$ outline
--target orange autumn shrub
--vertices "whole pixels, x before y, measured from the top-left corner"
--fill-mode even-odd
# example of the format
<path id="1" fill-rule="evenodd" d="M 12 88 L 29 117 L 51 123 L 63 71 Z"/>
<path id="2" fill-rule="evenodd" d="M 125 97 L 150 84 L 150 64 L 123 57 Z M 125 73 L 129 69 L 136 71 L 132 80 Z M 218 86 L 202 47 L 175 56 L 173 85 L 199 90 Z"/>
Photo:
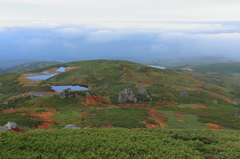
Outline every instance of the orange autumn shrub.
<path id="1" fill-rule="evenodd" d="M 214 128 L 210 130 L 217 130 L 221 129 L 221 126 L 220 126 L 216 124 L 209 123 L 205 123 L 204 125 L 209 127 Z"/>
<path id="2" fill-rule="evenodd" d="M 195 107 L 190 107 L 193 109 L 206 108 L 208 106 L 193 106 Z"/>
<path id="3" fill-rule="evenodd" d="M 81 111 L 80 115 L 84 116 L 89 114 L 86 112 L 82 112 Z"/>
<path id="4" fill-rule="evenodd" d="M 187 78 L 191 81 L 195 81 L 195 79 L 191 77 L 189 77 Z"/>
<path id="5" fill-rule="evenodd" d="M 184 122 L 186 121 L 180 120 L 176 120 L 179 122 Z"/>
<path id="6" fill-rule="evenodd" d="M 168 120 L 168 118 L 163 116 L 159 116 L 159 115 L 154 113 L 154 116 L 158 118 L 162 119 L 162 120 L 167 122 Z"/>
<path id="7" fill-rule="evenodd" d="M 224 100 L 228 102 L 228 103 L 232 103 L 234 101 L 228 98 L 221 98 Z"/>

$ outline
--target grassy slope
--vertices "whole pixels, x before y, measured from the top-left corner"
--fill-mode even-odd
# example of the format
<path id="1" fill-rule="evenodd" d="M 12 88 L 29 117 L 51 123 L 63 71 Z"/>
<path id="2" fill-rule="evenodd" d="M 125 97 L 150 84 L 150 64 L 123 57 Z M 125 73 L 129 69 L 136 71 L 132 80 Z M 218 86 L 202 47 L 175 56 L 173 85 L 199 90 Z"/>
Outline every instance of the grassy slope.
<path id="1" fill-rule="evenodd" d="M 18 72 L 32 70 L 45 67 L 53 65 L 61 64 L 63 62 L 53 61 L 44 61 L 40 62 L 34 62 L 21 64 L 13 67 L 6 68 L 0 69 L 0 73 Z"/>
<path id="2" fill-rule="evenodd" d="M 53 97 L 39 97 L 33 98 L 27 97 L 8 101 L 8 105 L 0 104 L 0 107 L 5 108 L 9 106 L 15 107 L 15 111 L 3 111 L 0 117 L 0 125 L 4 125 L 9 121 L 17 122 L 23 130 L 29 130 L 33 127 L 44 128 L 62 128 L 68 124 L 74 124 L 81 127 L 87 126 L 93 128 L 115 127 L 124 128 L 145 128 L 147 127 L 173 129 L 217 129 L 221 128 L 240 130 L 240 118 L 235 117 L 234 114 L 240 108 L 228 102 L 236 98 L 236 94 L 232 94 L 232 89 L 227 87 L 223 87 L 209 83 L 204 83 L 195 79 L 193 75 L 185 72 L 176 72 L 152 68 L 138 64 L 124 61 L 104 60 L 94 60 L 92 61 L 86 61 L 67 63 L 27 72 L 38 72 L 62 66 L 75 67 L 81 67 L 65 72 L 61 73 L 41 83 L 36 87 L 22 87 L 16 82 L 12 82 L 24 72 L 17 73 L 3 74 L 5 77 L 0 79 L 0 91 L 4 92 L 0 97 L 2 100 L 11 95 L 17 94 L 14 88 L 17 88 L 17 92 L 21 93 L 25 91 L 36 91 L 41 90 L 49 91 L 49 86 L 40 87 L 44 84 L 64 85 L 71 84 L 87 85 L 91 94 L 107 100 L 108 101 L 96 101 L 87 99 L 85 96 L 86 91 L 76 91 L 71 93 L 73 97 L 62 99 L 57 96 Z M 124 103 L 117 102 L 118 93 L 125 88 L 131 88 L 138 97 L 142 101 L 134 105 L 132 102 Z M 145 95 L 137 94 L 137 89 L 140 86 L 145 86 L 150 94 L 152 101 L 148 99 Z M 183 88 L 188 89 L 189 98 L 179 96 Z M 215 99 L 219 100 L 219 104 L 215 104 L 211 101 Z M 116 68 L 117 63 L 125 67 L 122 68 Z M 198 88 L 202 91 L 200 93 L 196 92 Z M 227 151 L 221 150 L 226 155 Z M 196 106 L 207 106 L 201 108 Z M 137 69 L 140 65 L 141 69 Z"/>
<path id="3" fill-rule="evenodd" d="M 232 59 L 224 57 L 208 56 L 199 56 L 197 57 L 190 57 L 172 58 L 163 58 L 147 61 L 142 61 L 143 63 L 154 64 L 166 66 L 175 66 L 192 65 L 202 65 L 218 63 L 227 63 L 234 62 L 238 62 L 240 61 L 236 59 Z"/>

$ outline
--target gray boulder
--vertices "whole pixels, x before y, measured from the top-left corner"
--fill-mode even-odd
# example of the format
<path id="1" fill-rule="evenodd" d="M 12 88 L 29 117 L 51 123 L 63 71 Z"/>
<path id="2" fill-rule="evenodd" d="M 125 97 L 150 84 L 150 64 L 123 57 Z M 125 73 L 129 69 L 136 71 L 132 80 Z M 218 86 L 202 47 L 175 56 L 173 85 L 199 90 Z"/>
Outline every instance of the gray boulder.
<path id="1" fill-rule="evenodd" d="M 0 126 L 0 131 L 4 131 L 11 130 L 13 128 L 17 128 L 18 127 L 17 123 L 13 122 L 9 122 L 3 126 Z"/>
<path id="2" fill-rule="evenodd" d="M 68 96 L 71 90 L 71 88 L 66 88 L 68 89 L 65 89 L 61 92 L 59 93 L 59 97 L 64 99 L 65 98 Z"/>
<path id="3" fill-rule="evenodd" d="M 138 86 L 138 93 L 142 94 L 146 94 L 147 98 L 149 98 L 151 100 L 153 99 L 149 97 L 151 96 L 149 94 L 147 90 L 144 86 L 140 86 L 139 88 Z"/>
<path id="4" fill-rule="evenodd" d="M 5 131 L 9 130 L 7 126 L 0 126 L 0 131 Z"/>
<path id="5" fill-rule="evenodd" d="M 235 114 L 236 117 L 240 117 L 240 108 Z"/>
<path id="6" fill-rule="evenodd" d="M 213 100 L 214 105 L 215 104 L 218 104 L 218 101 L 217 100 Z"/>
<path id="7" fill-rule="evenodd" d="M 118 64 L 118 65 L 115 66 L 118 68 L 122 68 L 122 66 Z"/>
<path id="8" fill-rule="evenodd" d="M 181 96 L 186 97 L 188 97 L 188 93 L 187 92 L 183 92 L 182 91 Z"/>
<path id="9" fill-rule="evenodd" d="M 76 125 L 70 124 L 67 125 L 63 128 L 76 129 L 81 129 L 81 127 L 76 127 Z"/>
<path id="10" fill-rule="evenodd" d="M 137 98 L 130 88 L 126 88 L 121 92 L 119 93 L 118 102 L 127 102 L 127 100 L 132 101 L 135 103 L 137 103 L 138 99 Z"/>
<path id="11" fill-rule="evenodd" d="M 17 123 L 13 122 L 9 122 L 3 126 L 7 126 L 9 130 L 13 128 L 17 128 L 18 127 Z"/>
<path id="12" fill-rule="evenodd" d="M 91 94 L 87 92 L 86 91 L 86 96 L 87 98 L 91 97 Z"/>
<path id="13" fill-rule="evenodd" d="M 236 101 L 235 100 L 232 104 L 236 105 L 240 105 L 240 102 Z"/>
<path id="14" fill-rule="evenodd" d="M 147 89 L 143 86 L 139 86 L 141 87 L 138 87 L 138 93 L 142 94 L 146 94 L 147 93 Z"/>

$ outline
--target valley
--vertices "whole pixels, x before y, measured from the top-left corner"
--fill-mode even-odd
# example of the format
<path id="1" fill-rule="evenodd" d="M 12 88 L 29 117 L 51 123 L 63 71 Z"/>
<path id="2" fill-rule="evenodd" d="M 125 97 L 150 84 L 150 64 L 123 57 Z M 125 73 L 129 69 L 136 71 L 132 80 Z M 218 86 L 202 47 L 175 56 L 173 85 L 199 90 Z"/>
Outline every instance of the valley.
<path id="1" fill-rule="evenodd" d="M 233 104 L 233 102 L 239 100 L 239 94 L 238 89 L 223 85 L 213 81 L 209 83 L 204 77 L 204 80 L 200 80 L 201 72 L 178 70 L 170 70 L 152 67 L 128 61 L 112 60 L 91 60 L 89 61 L 80 61 L 60 64 L 29 71 L 1 74 L 0 83 L 0 106 L 1 110 L 0 119 L 0 125 L 3 125 L 10 121 L 16 122 L 25 133 L 34 133 L 30 130 L 47 131 L 45 132 L 66 131 L 62 129 L 68 124 L 72 124 L 82 128 L 86 127 L 90 131 L 106 131 L 107 127 L 113 131 L 127 131 L 137 133 L 137 129 L 142 130 L 164 133 L 171 131 L 174 132 L 169 138 L 178 138 L 175 133 L 187 133 L 187 129 L 194 134 L 196 138 L 196 133 L 211 134 L 218 133 L 223 135 L 224 140 L 220 141 L 217 149 L 221 152 L 222 156 L 240 157 L 237 150 L 239 146 L 233 148 L 234 153 L 230 154 L 221 148 L 220 143 L 228 140 L 227 133 L 239 132 L 240 128 L 240 118 L 234 115 L 240 108 L 239 104 Z M 208 152 L 204 149 L 194 148 L 194 153 L 190 154 L 196 157 L 201 154 L 212 154 L 217 155 L 217 151 L 212 150 Z M 67 88 L 73 88 L 70 92 L 62 92 L 62 97 L 58 93 Z M 73 86 L 83 86 L 83 90 L 74 90 Z M 54 75 L 48 78 L 39 79 L 39 76 Z M 60 90 L 54 91 L 53 87 L 58 87 L 63 86 Z M 178 137 L 187 141 L 191 141 L 182 137 Z M 239 136 L 235 141 L 240 141 Z M 214 142 L 209 143 L 214 147 Z M 78 132 L 86 131 L 82 129 Z M 204 147 L 208 145 L 204 143 Z"/>

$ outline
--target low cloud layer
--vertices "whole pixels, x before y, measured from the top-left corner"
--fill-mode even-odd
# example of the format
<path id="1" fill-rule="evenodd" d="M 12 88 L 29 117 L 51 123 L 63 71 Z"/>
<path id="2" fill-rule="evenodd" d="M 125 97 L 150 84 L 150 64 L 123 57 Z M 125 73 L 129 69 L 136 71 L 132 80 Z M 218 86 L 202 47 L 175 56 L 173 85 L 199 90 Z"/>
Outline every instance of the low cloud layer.
<path id="1" fill-rule="evenodd" d="M 133 23 L 125 22 L 96 22 L 94 23 L 84 22 L 12 22 L 0 22 L 0 53 L 2 59 L 29 59 L 50 60 L 71 61 L 93 59 L 114 59 L 118 58 L 127 59 L 149 59 L 178 57 L 199 56 L 207 55 L 216 56 L 222 56 L 234 58 L 240 58 L 240 45 L 238 44 L 240 40 L 240 23 L 236 22 L 218 22 L 210 23 L 204 22 L 186 23 L 178 23 L 174 22 L 170 23 L 150 22 L 137 22 Z"/>

